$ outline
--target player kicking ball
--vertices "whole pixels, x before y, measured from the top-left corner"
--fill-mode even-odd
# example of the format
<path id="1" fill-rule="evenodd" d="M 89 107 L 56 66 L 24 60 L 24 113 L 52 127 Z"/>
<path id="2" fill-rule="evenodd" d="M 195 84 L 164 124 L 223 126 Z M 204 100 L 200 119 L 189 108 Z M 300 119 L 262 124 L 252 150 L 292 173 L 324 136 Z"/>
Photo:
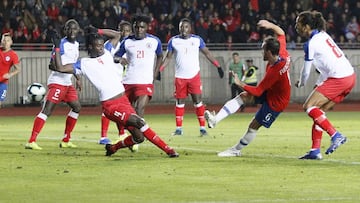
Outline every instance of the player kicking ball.
<path id="1" fill-rule="evenodd" d="M 286 43 L 285 32 L 278 26 L 266 20 L 261 20 L 257 23 L 259 27 L 273 30 L 277 37 L 270 36 L 264 39 L 262 46 L 263 54 L 263 60 L 268 62 L 266 66 L 266 72 L 264 77 L 257 86 L 251 86 L 246 84 L 238 79 L 237 74 L 233 74 L 235 84 L 242 88 L 244 91 L 234 98 L 228 101 L 217 114 L 206 111 L 205 116 L 209 128 L 214 128 L 216 124 L 226 117 L 234 113 L 243 105 L 254 100 L 258 103 L 262 104 L 260 108 L 253 119 L 250 123 L 246 132 L 237 144 L 230 148 L 222 152 L 218 153 L 218 157 L 224 157 L 241 156 L 241 150 L 253 141 L 256 136 L 258 129 L 262 126 L 269 128 L 282 111 L 286 108 L 290 100 L 291 84 L 289 76 L 290 64 L 290 58 L 286 48 Z"/>

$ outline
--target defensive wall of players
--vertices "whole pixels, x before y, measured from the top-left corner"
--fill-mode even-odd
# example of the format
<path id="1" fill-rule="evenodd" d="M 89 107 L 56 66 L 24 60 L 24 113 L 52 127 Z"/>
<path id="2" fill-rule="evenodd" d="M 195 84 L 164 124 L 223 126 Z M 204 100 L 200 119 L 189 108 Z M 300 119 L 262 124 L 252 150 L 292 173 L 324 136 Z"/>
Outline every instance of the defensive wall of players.
<path id="1" fill-rule="evenodd" d="M 48 68 L 49 56 L 49 51 L 16 51 L 21 59 L 22 70 L 20 74 L 10 80 L 7 98 L 3 105 L 20 105 L 28 103 L 26 90 L 28 85 L 34 82 L 41 83 L 46 86 L 47 79 L 50 72 Z M 221 104 L 232 96 L 228 84 L 228 74 L 222 79 L 219 78 L 216 68 L 206 60 L 204 56 L 200 55 L 201 72 L 203 84 L 203 99 L 206 104 Z M 174 103 L 173 95 L 174 63 L 171 63 L 162 74 L 161 81 L 155 81 L 155 92 L 153 97 L 151 103 L 163 104 Z M 94 88 L 86 79 L 83 79 L 83 89 L 80 94 L 80 102 L 84 105 L 99 105 L 98 96 Z M 293 87 L 291 95 L 291 102 L 303 102 L 312 89 L 317 79 L 317 74 L 312 73 L 306 86 L 300 89 Z M 265 63 L 259 50 L 244 51 L 240 50 L 239 53 L 243 63 L 248 58 L 252 58 L 255 65 L 259 67 L 258 73 L 258 78 L 261 79 L 264 73 L 264 67 Z M 292 66 L 290 75 L 293 83 L 298 79 L 303 62 L 303 50 L 289 51 L 292 57 Z M 221 64 L 225 71 L 228 71 L 228 66 L 231 61 L 231 55 L 233 51 L 220 51 L 212 50 L 213 54 Z M 360 54 L 358 50 L 343 50 L 355 68 L 355 72 L 359 73 L 360 63 Z M 360 74 L 357 74 L 357 84 L 350 95 L 346 99 L 346 101 L 360 101 Z M 81 52 L 81 56 L 85 56 L 86 52 Z"/>

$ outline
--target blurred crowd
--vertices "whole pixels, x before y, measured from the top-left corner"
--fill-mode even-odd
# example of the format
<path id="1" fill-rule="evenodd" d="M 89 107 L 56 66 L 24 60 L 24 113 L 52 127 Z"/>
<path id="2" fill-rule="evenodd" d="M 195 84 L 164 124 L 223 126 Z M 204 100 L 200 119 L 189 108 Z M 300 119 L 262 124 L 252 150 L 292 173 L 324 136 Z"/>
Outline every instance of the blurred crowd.
<path id="1" fill-rule="evenodd" d="M 322 12 L 327 22 L 327 31 L 337 42 L 344 43 L 360 42 L 360 29 L 359 25 L 360 13 L 360 1 L 356 0 L 3 0 L 0 4 L 0 29 L 2 33 L 10 32 L 15 43 L 50 43 L 46 30 L 56 29 L 59 33 L 66 20 L 73 18 L 79 22 L 81 28 L 91 25 L 100 28 L 106 28 L 117 29 L 118 23 L 124 20 L 131 21 L 132 16 L 139 13 L 146 14 L 152 18 L 148 32 L 159 37 L 162 42 L 166 43 L 170 37 L 178 33 L 178 24 L 181 18 L 187 17 L 192 20 L 195 33 L 199 35 L 208 43 L 236 43 L 259 42 L 266 33 L 256 27 L 256 22 L 260 19 L 267 19 L 279 25 L 286 31 L 289 48 L 300 42 L 304 41 L 295 31 L 294 27 L 297 14 L 302 11 L 315 9 Z M 78 38 L 79 43 L 84 43 L 84 32 L 81 31 Z"/>

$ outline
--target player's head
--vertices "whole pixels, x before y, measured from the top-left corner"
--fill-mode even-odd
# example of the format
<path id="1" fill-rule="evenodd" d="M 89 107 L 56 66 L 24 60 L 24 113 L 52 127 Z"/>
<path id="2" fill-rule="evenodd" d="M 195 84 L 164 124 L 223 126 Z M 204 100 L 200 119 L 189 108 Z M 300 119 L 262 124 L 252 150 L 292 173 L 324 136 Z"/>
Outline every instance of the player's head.
<path id="1" fill-rule="evenodd" d="M 12 44 L 13 44 L 13 41 L 10 33 L 4 33 L 1 38 L 1 46 L 3 50 L 8 50 L 10 49 Z"/>
<path id="2" fill-rule="evenodd" d="M 70 19 L 65 23 L 64 28 L 63 30 L 66 37 L 67 37 L 68 41 L 73 42 L 75 41 L 77 36 L 80 29 L 79 25 L 77 21 L 73 19 Z"/>
<path id="3" fill-rule="evenodd" d="M 132 28 L 130 22 L 126 21 L 121 21 L 118 26 L 118 29 L 121 35 L 121 38 L 125 38 L 129 36 L 132 32 Z"/>
<path id="4" fill-rule="evenodd" d="M 271 36 L 269 36 L 265 38 L 262 44 L 263 54 L 263 60 L 266 61 L 270 59 L 270 57 L 277 57 L 279 54 L 280 46 L 280 42 L 275 38 Z"/>
<path id="5" fill-rule="evenodd" d="M 312 31 L 315 30 L 322 31 L 326 29 L 326 22 L 321 13 L 317 11 L 303 11 L 297 16 L 296 21 L 295 27 L 298 34 L 305 37 L 309 37 L 310 36 Z"/>
<path id="6" fill-rule="evenodd" d="M 148 25 L 150 22 L 150 17 L 145 15 L 136 15 L 133 19 L 133 29 L 135 36 L 136 39 L 142 39 L 146 37 L 146 33 L 148 29 Z"/>
<path id="7" fill-rule="evenodd" d="M 184 38 L 187 38 L 191 33 L 191 20 L 187 18 L 184 18 L 180 20 L 179 24 L 179 28 L 180 36 Z"/>
<path id="8" fill-rule="evenodd" d="M 102 36 L 97 33 L 91 33 L 86 36 L 86 48 L 88 52 L 88 55 L 92 58 L 94 58 L 100 56 L 104 54 L 104 40 Z"/>

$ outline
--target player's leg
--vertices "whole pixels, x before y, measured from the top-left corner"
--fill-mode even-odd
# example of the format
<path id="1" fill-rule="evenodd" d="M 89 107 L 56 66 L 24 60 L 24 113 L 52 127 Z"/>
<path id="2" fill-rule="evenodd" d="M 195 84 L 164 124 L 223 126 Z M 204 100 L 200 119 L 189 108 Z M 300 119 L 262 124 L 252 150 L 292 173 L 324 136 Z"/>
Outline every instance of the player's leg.
<path id="1" fill-rule="evenodd" d="M 112 141 L 108 138 L 107 134 L 109 126 L 110 120 L 103 114 L 105 113 L 102 113 L 101 118 L 101 137 L 98 143 L 101 144 L 105 145 L 106 144 L 110 144 L 111 142 Z"/>
<path id="2" fill-rule="evenodd" d="M 188 80 L 187 81 L 187 93 L 190 94 L 195 108 L 195 112 L 197 116 L 200 128 L 199 130 L 200 132 L 200 136 L 206 136 L 207 134 L 205 127 L 205 119 L 204 115 L 205 111 L 205 107 L 202 100 L 202 84 L 200 76 L 200 74 L 197 74 L 196 76 Z"/>
<path id="3" fill-rule="evenodd" d="M 50 116 L 54 109 L 56 105 L 57 104 L 47 99 L 46 98 L 41 111 L 35 118 L 33 124 L 32 132 L 27 144 L 25 145 L 25 149 L 34 149 L 41 150 L 42 148 L 37 145 L 36 140 L 38 135 L 41 131 L 48 117 Z"/>
<path id="4" fill-rule="evenodd" d="M 244 105 L 244 99 L 246 99 L 248 97 L 246 93 L 243 93 L 239 95 L 232 99 L 227 101 L 217 114 L 215 112 L 205 111 L 205 119 L 207 120 L 209 129 L 210 128 L 214 128 L 216 126 L 215 125 L 228 116 L 237 112 L 239 108 L 243 105 Z"/>
<path id="5" fill-rule="evenodd" d="M 205 128 L 205 119 L 204 115 L 205 111 L 205 107 L 201 99 L 201 94 L 191 94 L 192 99 L 194 104 L 195 110 L 199 124 L 200 128 L 200 136 L 206 136 L 207 134 L 207 132 Z"/>
<path id="6" fill-rule="evenodd" d="M 0 108 L 2 107 L 2 103 L 6 98 L 7 89 L 8 85 L 5 83 L 0 83 Z"/>
<path id="7" fill-rule="evenodd" d="M 298 159 L 314 159 L 321 160 L 322 158 L 321 152 L 320 151 L 322 136 L 323 131 L 322 128 L 314 123 L 313 122 L 312 131 L 312 145 L 311 150 L 301 157 Z"/>
<path id="8" fill-rule="evenodd" d="M 114 145 L 106 144 L 106 155 L 109 156 L 114 153 L 120 148 L 132 146 L 134 144 L 142 142 L 144 140 L 144 136 L 151 142 L 157 146 L 165 152 L 171 157 L 176 157 L 179 155 L 163 141 L 146 123 L 144 119 L 137 115 L 136 114 L 129 101 L 125 95 L 116 99 L 104 102 L 103 103 L 104 114 L 110 119 L 127 127 L 127 128 L 132 134 L 132 136 L 127 138 L 124 140 L 119 142 Z M 133 129 L 136 128 L 137 130 Z"/>
<path id="9" fill-rule="evenodd" d="M 243 136 L 239 141 L 237 144 L 225 151 L 218 153 L 218 156 L 223 157 L 236 156 L 240 156 L 241 154 L 241 150 L 245 147 L 249 145 L 255 138 L 257 134 L 258 129 L 262 126 L 269 128 L 276 119 L 279 116 L 280 112 L 273 111 L 268 105 L 268 103 L 264 101 L 262 105 L 250 123 L 248 127 L 248 129 Z"/>
<path id="10" fill-rule="evenodd" d="M 182 130 L 183 119 L 185 111 L 185 103 L 184 99 L 178 99 L 176 100 L 175 109 L 175 118 L 176 128 L 172 135 L 183 135 L 183 128 Z"/>
<path id="11" fill-rule="evenodd" d="M 64 136 L 61 143 L 60 142 L 60 147 L 65 148 L 74 148 L 78 147 L 71 142 L 70 143 L 71 135 L 71 134 L 77 122 L 81 108 L 81 105 L 79 101 L 77 96 L 77 92 L 75 88 L 71 86 L 68 91 L 66 97 L 68 101 L 67 103 L 71 108 L 71 109 L 67 116 L 65 125 Z"/>
<path id="12" fill-rule="evenodd" d="M 342 144 L 346 142 L 347 138 L 337 131 L 326 116 L 324 111 L 320 110 L 322 106 L 326 106 L 326 108 L 332 108 L 335 104 L 335 103 L 331 101 L 325 96 L 321 93 L 317 91 L 316 92 L 316 88 L 309 96 L 304 105 L 304 108 L 309 117 L 311 117 L 315 124 L 317 125 L 326 132 L 328 133 L 331 138 L 332 142 L 331 146 L 330 146 L 326 152 L 326 154 L 330 154 L 331 153 Z"/>
<path id="13" fill-rule="evenodd" d="M 185 99 L 187 98 L 188 94 L 187 83 L 188 85 L 188 80 L 185 79 L 175 78 L 174 84 L 175 86 L 175 90 L 174 97 L 176 98 L 175 111 L 176 130 L 171 134 L 174 135 L 183 135 L 183 128 L 182 130 L 183 119 L 185 112 Z"/>

